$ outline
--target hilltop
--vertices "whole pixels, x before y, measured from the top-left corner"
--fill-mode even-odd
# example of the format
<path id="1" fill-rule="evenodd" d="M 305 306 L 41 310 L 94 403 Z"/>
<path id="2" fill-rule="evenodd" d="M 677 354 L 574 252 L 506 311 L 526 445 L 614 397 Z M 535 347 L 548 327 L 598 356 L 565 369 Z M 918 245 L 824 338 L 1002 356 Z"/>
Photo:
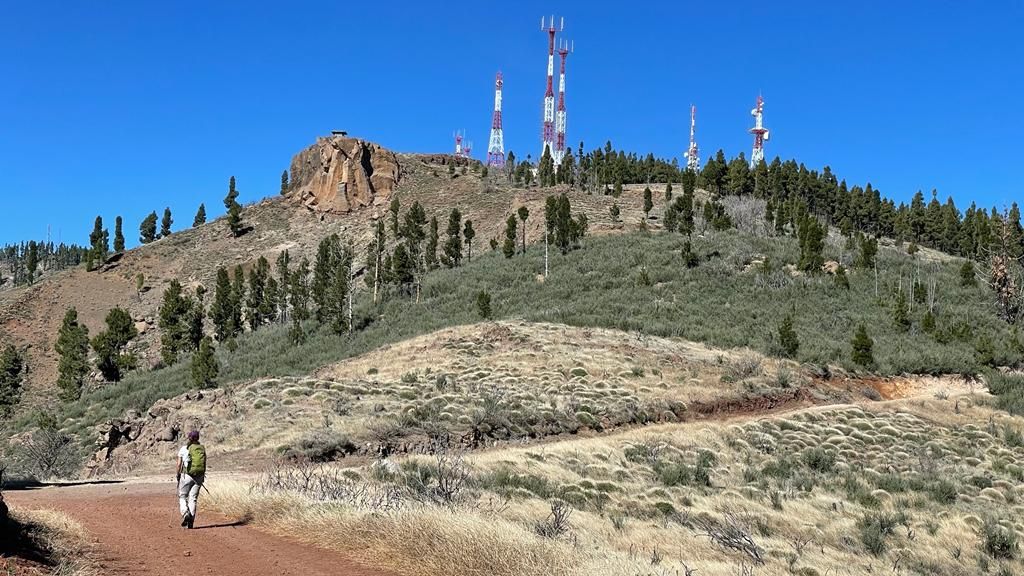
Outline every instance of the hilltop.
<path id="1" fill-rule="evenodd" d="M 1003 412 L 1024 413 L 1024 342 L 977 262 L 880 233 L 910 215 L 881 200 L 873 237 L 844 221 L 828 226 L 839 209 L 813 212 L 797 192 L 783 199 L 715 182 L 714 174 L 676 186 L 671 200 L 667 183 L 592 185 L 585 191 L 567 184 L 524 185 L 447 155 L 397 154 L 362 140 L 332 135 L 294 156 L 284 194 L 243 207 L 237 236 L 221 218 L 108 258 L 93 271 L 79 267 L 50 274 L 35 285 L 0 292 L 0 331 L 27 352 L 27 388 L 14 419 L 9 457 L 19 472 L 113 478 L 162 472 L 186 429 L 201 429 L 219 470 L 235 474 L 211 499 L 222 513 L 398 573 L 584 574 L 754 573 L 824 574 L 846 565 L 868 572 L 904 565 L 912 573 L 949 575 L 1018 567 L 1016 541 L 1024 526 L 990 506 L 1017 503 L 1022 419 Z M 286 250 L 293 264 L 304 258 L 314 263 L 309 280 L 322 284 L 313 319 L 276 313 L 216 342 L 213 384 L 198 390 L 189 353 L 164 367 L 158 310 L 176 280 L 188 295 L 206 287 L 205 309 L 212 310 L 219 270 L 241 269 L 238 291 L 259 293 L 259 275 Z M 94 335 L 113 306 L 126 308 L 140 334 L 129 346 L 143 364 L 113 384 L 93 374 L 80 399 L 56 404 L 54 341 L 63 309 L 73 306 Z M 470 219 L 476 232 L 472 247 L 455 245 L 458 258 L 419 258 L 430 219 L 457 232 Z M 670 164 L 616 155 L 616 168 L 672 181 Z M 378 224 L 384 229 L 385 280 L 374 302 L 372 249 Z M 974 257 L 993 240 L 964 225 L 972 240 L 956 250 Z M 155 487 L 125 488 L 126 501 L 149 502 Z M 828 190 L 829 180 L 786 164 L 789 169 Z M 545 212 L 556 220 L 556 236 L 545 246 Z M 449 546 L 430 550 L 417 548 L 422 535 Z M 941 237 L 933 221 L 919 238 Z M 235 302 L 248 320 L 260 310 Z M 512 180 L 533 178 L 527 167 Z"/>

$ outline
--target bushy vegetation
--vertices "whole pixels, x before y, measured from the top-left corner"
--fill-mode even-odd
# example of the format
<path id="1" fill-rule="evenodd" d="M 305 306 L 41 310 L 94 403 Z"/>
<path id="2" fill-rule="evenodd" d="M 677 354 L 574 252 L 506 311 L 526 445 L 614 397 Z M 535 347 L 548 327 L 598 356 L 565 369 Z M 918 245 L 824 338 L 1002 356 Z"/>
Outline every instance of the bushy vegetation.
<path id="1" fill-rule="evenodd" d="M 703 260 L 696 268 L 686 268 L 679 256 L 685 238 L 672 234 L 632 234 L 591 239 L 584 250 L 551 253 L 550 274 L 542 285 L 534 280 L 544 266 L 543 246 L 529 247 L 525 257 L 506 259 L 498 252 L 485 253 L 455 269 L 439 269 L 424 273 L 418 303 L 411 297 L 395 296 L 375 304 L 368 296 L 356 297 L 353 314 L 354 332 L 341 334 L 311 320 L 304 323 L 305 340 L 296 346 L 286 325 L 278 323 L 238 335 L 236 350 L 217 349 L 220 384 L 266 376 L 300 376 L 312 369 L 426 332 L 479 321 L 478 293 L 485 291 L 502 306 L 491 310 L 494 319 L 514 317 L 586 327 L 604 327 L 645 334 L 683 338 L 729 348 L 749 347 L 769 353 L 778 350 L 778 328 L 790 316 L 800 343 L 796 358 L 802 362 L 857 367 L 852 358 L 852 338 L 861 323 L 868 327 L 873 341 L 874 370 L 881 373 L 977 373 L 982 367 L 974 345 L 983 337 L 991 349 L 990 363 L 1016 366 L 1024 353 L 1008 325 L 996 317 L 984 288 L 961 285 L 959 262 L 923 262 L 891 249 L 878 253 L 877 298 L 874 271 L 850 270 L 848 290 L 836 286 L 827 275 L 793 275 L 782 266 L 800 260 L 799 242 L 792 238 L 759 238 L 731 230 L 693 238 L 691 247 Z M 95 421 L 120 414 L 126 408 L 146 409 L 154 400 L 188 390 L 189 368 L 181 363 L 154 373 L 130 373 L 122 383 L 105 387 L 70 406 L 66 414 Z M 906 333 L 891 321 L 891 305 L 901 284 L 913 273 L 934 280 L 934 333 L 918 329 L 929 307 L 916 304 L 908 309 L 912 327 Z M 634 271 L 643 266 L 650 278 L 649 285 L 636 286 Z M 840 247 L 827 246 L 826 257 L 840 258 Z"/>

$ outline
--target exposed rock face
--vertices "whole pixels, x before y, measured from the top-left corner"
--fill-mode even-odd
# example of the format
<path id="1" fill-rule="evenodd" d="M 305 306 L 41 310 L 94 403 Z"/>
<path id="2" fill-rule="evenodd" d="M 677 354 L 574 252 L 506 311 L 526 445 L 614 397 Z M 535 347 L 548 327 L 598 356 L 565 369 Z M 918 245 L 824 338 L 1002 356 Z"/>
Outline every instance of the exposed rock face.
<path id="1" fill-rule="evenodd" d="M 304 206 L 320 212 L 344 213 L 375 204 L 380 205 L 387 201 L 400 178 L 400 167 L 396 155 L 378 145 L 358 139 L 337 135 L 328 137 L 320 137 L 314 145 L 298 153 L 291 161 L 289 195 L 297 197 Z"/>

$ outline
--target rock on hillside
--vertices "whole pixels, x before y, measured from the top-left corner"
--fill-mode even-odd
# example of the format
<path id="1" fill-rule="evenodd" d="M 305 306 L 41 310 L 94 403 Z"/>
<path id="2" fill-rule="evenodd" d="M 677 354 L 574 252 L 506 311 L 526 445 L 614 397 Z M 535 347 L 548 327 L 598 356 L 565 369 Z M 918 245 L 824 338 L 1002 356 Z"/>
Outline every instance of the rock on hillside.
<path id="1" fill-rule="evenodd" d="M 290 171 L 291 179 L 289 195 L 296 197 L 307 207 L 318 211 L 339 214 L 375 204 L 380 205 L 389 197 L 400 179 L 400 167 L 396 154 L 377 145 L 359 139 L 336 136 L 318 138 L 315 144 L 300 152 L 292 159 Z"/>

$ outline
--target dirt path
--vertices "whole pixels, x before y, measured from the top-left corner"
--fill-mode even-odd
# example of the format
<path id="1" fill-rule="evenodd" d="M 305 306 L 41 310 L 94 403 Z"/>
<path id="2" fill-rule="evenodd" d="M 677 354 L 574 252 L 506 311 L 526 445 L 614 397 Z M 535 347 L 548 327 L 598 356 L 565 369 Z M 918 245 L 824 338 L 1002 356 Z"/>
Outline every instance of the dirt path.
<path id="1" fill-rule="evenodd" d="M 12 508 L 43 508 L 63 511 L 80 522 L 94 541 L 102 574 L 162 576 L 178 576 L 185 574 L 264 576 L 394 576 L 388 572 L 360 566 L 340 555 L 276 537 L 243 525 L 238 520 L 202 512 L 202 499 L 195 530 L 187 531 L 180 527 L 172 481 L 166 484 L 144 483 L 119 483 L 5 491 L 5 497 Z"/>

